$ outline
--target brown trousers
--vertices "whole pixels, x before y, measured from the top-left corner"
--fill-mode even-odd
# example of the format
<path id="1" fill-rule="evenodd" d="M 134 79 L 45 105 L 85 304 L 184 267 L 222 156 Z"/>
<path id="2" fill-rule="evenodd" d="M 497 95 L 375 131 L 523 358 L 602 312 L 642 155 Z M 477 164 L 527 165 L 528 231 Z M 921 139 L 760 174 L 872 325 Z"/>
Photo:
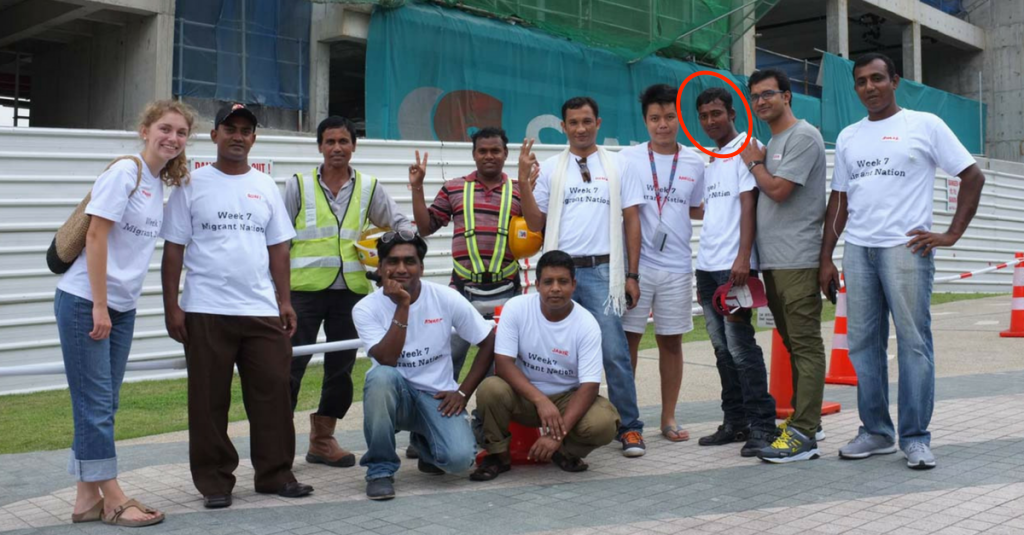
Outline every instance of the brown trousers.
<path id="1" fill-rule="evenodd" d="M 205 496 L 230 494 L 235 484 L 234 472 L 239 462 L 238 454 L 227 433 L 233 374 L 237 364 L 241 383 L 243 401 L 250 424 L 251 460 L 255 470 L 255 488 L 256 492 L 275 493 L 286 484 L 295 480 L 291 470 L 295 454 L 295 435 L 290 397 L 291 345 L 278 317 L 258 317 L 187 313 L 185 321 L 189 340 L 185 347 L 188 376 L 189 460 L 195 487 Z"/>
<path id="2" fill-rule="evenodd" d="M 483 420 L 483 439 L 479 445 L 490 454 L 508 452 L 511 440 L 509 425 L 511 421 L 529 427 L 539 427 L 541 422 L 534 404 L 520 395 L 503 379 L 494 376 L 484 379 L 477 391 L 477 408 Z M 575 457 L 584 458 L 596 448 L 609 444 L 614 439 L 620 424 L 619 413 L 605 397 L 597 396 L 593 404 L 567 434 L 562 444 L 561 451 Z M 548 397 L 563 414 L 577 390 L 572 390 Z"/>

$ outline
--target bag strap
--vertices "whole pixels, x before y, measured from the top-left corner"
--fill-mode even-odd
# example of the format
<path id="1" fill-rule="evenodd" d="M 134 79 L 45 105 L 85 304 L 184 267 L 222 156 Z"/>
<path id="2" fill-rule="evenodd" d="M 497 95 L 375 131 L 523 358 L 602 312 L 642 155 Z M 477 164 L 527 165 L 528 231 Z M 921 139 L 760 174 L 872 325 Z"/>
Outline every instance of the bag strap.
<path id="1" fill-rule="evenodd" d="M 137 156 L 131 155 L 125 155 L 116 158 L 110 162 L 104 170 L 104 172 L 110 169 L 113 165 L 119 161 L 128 159 L 133 161 L 137 167 L 136 184 L 129 194 L 129 199 L 138 190 L 141 185 L 142 175 L 143 171 L 142 170 L 143 163 Z"/>

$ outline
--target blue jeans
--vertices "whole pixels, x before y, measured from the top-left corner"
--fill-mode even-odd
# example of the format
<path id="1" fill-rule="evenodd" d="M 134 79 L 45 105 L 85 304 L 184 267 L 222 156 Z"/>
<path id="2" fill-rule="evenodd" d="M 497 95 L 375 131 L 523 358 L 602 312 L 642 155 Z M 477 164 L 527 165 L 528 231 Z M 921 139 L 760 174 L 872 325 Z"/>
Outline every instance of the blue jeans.
<path id="1" fill-rule="evenodd" d="M 899 373 L 898 400 L 899 446 L 904 450 L 913 442 L 930 443 L 930 434 L 927 430 L 933 412 L 935 379 L 933 342 L 931 330 L 930 305 L 934 276 L 934 258 L 912 254 L 904 245 L 887 248 L 867 248 L 846 243 L 843 260 L 843 270 L 847 288 L 848 338 L 850 359 L 855 369 L 858 381 L 858 408 L 863 431 L 895 440 L 895 431 L 889 411 L 889 391 L 887 345 L 889 333 L 889 314 L 893 319 L 897 335 Z"/>
<path id="2" fill-rule="evenodd" d="M 742 310 L 732 315 L 734 322 L 719 314 L 711 305 L 712 298 L 717 288 L 729 280 L 731 272 L 727 270 L 711 272 L 696 270 L 696 277 L 698 294 L 703 308 L 706 328 L 716 356 L 716 364 L 722 384 L 722 407 L 725 422 L 738 427 L 745 427 L 765 431 L 773 431 L 775 427 L 775 399 L 768 393 L 767 374 L 762 350 L 756 343 L 751 310 Z M 752 272 L 750 276 L 755 277 L 757 272 Z"/>
<path id="3" fill-rule="evenodd" d="M 620 317 L 611 312 L 605 312 L 605 307 L 609 294 L 609 263 L 593 267 L 576 269 L 577 286 L 572 298 L 594 316 L 601 328 L 603 364 L 608 386 L 608 399 L 619 413 L 621 421 L 618 432 L 619 436 L 628 431 L 642 432 L 643 424 L 639 417 L 635 380 L 632 370 L 628 345 Z"/>
<path id="4" fill-rule="evenodd" d="M 112 326 L 109 337 L 98 341 L 88 337 L 93 328 L 92 308 L 93 302 L 58 289 L 55 294 L 54 307 L 72 405 L 74 426 L 74 433 L 67 471 L 80 482 L 95 482 L 115 479 L 118 473 L 114 439 L 114 418 L 119 402 L 119 393 L 125 372 L 132 341 L 136 311 L 119 312 L 108 308 Z"/>
<path id="5" fill-rule="evenodd" d="M 404 430 L 411 431 L 410 441 L 418 449 L 421 459 L 440 468 L 448 473 L 465 473 L 473 464 L 476 451 L 476 442 L 464 412 L 454 417 L 445 417 L 437 410 L 441 400 L 434 399 L 432 395 L 416 389 L 404 379 L 396 368 L 387 366 L 376 366 L 367 373 L 364 388 L 364 434 L 368 449 L 360 461 L 360 465 L 367 468 L 366 480 L 393 476 L 400 466 L 400 459 L 396 452 L 395 433 Z"/>

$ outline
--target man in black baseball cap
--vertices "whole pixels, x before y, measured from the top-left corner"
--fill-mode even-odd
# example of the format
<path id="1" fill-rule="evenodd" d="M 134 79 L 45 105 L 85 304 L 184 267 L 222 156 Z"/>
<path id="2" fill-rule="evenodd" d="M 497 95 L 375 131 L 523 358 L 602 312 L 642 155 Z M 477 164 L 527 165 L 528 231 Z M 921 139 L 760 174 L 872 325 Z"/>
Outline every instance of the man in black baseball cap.
<path id="1" fill-rule="evenodd" d="M 258 126 L 258 120 L 255 114 L 247 108 L 245 104 L 234 102 L 229 102 L 220 108 L 216 114 L 214 126 L 215 129 L 225 122 L 228 118 L 236 116 L 245 118 L 252 122 L 253 127 Z"/>

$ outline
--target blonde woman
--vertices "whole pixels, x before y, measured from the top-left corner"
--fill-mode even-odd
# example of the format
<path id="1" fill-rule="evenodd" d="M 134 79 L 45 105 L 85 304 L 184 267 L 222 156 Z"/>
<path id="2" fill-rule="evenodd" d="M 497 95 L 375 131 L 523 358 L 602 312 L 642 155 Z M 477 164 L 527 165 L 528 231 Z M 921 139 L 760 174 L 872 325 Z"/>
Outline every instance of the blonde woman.
<path id="1" fill-rule="evenodd" d="M 85 250 L 58 282 L 54 306 L 73 409 L 74 435 L 68 469 L 78 482 L 72 522 L 98 521 L 132 528 L 160 523 L 165 515 L 126 497 L 117 480 L 118 471 L 114 439 L 114 420 L 133 335 L 137 303 L 161 226 L 163 215 L 163 186 L 178 186 L 189 179 L 185 148 L 195 121 L 195 112 L 187 105 L 166 99 L 149 104 L 141 115 L 139 133 L 144 145 L 138 158 L 143 163 L 137 189 L 138 166 L 131 158 L 118 161 L 97 178 L 86 211 L 91 217 Z"/>

